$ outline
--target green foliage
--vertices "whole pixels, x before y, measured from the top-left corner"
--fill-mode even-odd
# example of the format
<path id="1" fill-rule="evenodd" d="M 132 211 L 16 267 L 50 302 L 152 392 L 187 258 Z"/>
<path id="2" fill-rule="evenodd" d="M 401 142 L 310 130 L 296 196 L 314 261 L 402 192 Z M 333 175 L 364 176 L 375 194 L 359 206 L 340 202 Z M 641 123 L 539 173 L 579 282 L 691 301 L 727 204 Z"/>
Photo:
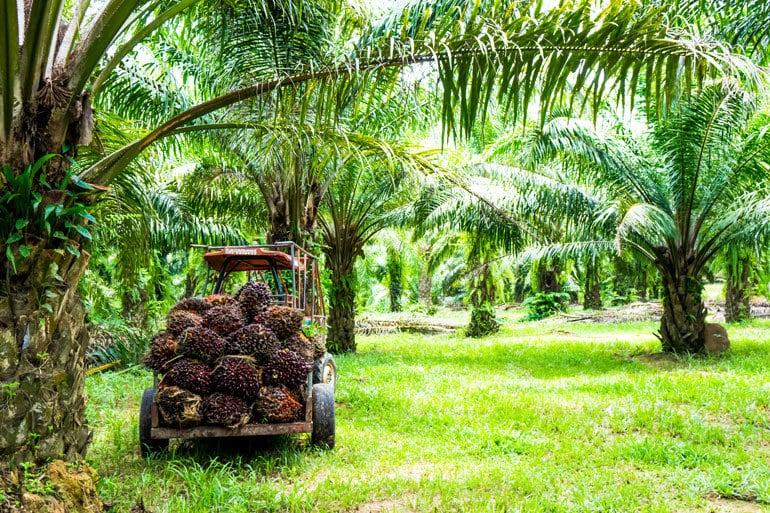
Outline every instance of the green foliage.
<path id="1" fill-rule="evenodd" d="M 63 178 L 54 184 L 49 182 L 45 170 L 47 164 L 55 158 L 63 158 L 53 154 L 48 154 L 25 168 L 22 172 L 17 174 L 7 165 L 2 167 L 2 182 L 0 201 L 0 237 L 6 258 L 15 273 L 17 264 L 30 256 L 36 244 L 41 238 L 52 241 L 49 249 L 65 251 L 79 257 L 81 241 L 91 241 L 91 231 L 86 227 L 87 223 L 96 221 L 82 202 L 84 195 L 92 191 L 93 187 L 80 180 L 72 170 L 65 171 Z"/>
<path id="2" fill-rule="evenodd" d="M 97 344 L 92 345 L 86 356 L 87 364 L 91 367 L 112 363 L 120 367 L 129 367 L 141 363 L 142 358 L 149 346 L 151 338 L 150 332 L 146 329 L 133 327 L 123 323 L 113 321 L 109 324 L 103 324 L 96 328 L 98 334 L 93 332 L 91 336 L 97 336 L 99 340 Z"/>
<path id="3" fill-rule="evenodd" d="M 529 321 L 540 320 L 551 316 L 557 313 L 566 311 L 569 300 L 569 294 L 565 292 L 538 292 L 533 295 L 528 297 L 523 301 L 522 306 L 526 309 L 527 315 L 522 320 Z"/>
<path id="4" fill-rule="evenodd" d="M 488 302 L 473 307 L 471 311 L 471 316 L 469 324 L 465 331 L 466 337 L 478 338 L 493 334 L 499 331 L 500 325 L 496 318 L 494 307 Z"/>

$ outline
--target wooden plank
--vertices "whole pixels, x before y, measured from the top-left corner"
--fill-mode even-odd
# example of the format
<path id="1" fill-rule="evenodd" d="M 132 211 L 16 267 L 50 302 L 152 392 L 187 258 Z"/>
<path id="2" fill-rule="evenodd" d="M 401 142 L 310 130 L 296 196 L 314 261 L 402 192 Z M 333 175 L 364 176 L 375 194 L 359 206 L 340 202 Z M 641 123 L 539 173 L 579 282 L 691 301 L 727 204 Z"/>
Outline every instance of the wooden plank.
<path id="1" fill-rule="evenodd" d="M 150 436 L 154 439 L 161 439 L 178 438 L 187 439 L 196 438 L 229 437 L 258 436 L 311 432 L 312 428 L 312 422 L 292 422 L 294 423 L 272 424 L 248 424 L 239 428 L 227 428 L 219 426 L 202 426 L 186 429 L 178 429 L 162 427 L 153 428 Z"/>
<path id="2" fill-rule="evenodd" d="M 159 426 L 159 418 L 157 406 L 154 400 L 151 406 L 151 428 L 155 428 Z"/>

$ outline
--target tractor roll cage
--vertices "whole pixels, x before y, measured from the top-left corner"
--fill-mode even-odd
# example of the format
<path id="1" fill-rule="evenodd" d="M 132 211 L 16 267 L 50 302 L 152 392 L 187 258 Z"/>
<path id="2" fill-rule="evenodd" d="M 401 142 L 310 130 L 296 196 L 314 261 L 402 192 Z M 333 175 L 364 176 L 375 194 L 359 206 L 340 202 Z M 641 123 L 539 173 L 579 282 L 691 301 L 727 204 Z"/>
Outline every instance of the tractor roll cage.
<path id="1" fill-rule="evenodd" d="M 216 294 L 221 293 L 225 282 L 232 272 L 254 272 L 260 281 L 270 286 L 264 274 L 268 273 L 274 285 L 271 289 L 273 304 L 283 305 L 303 310 L 306 318 L 321 326 L 325 325 L 325 310 L 317 258 L 296 243 L 287 241 L 270 244 L 243 246 L 194 246 L 205 250 L 204 258 L 209 268 L 218 274 L 214 280 L 212 293 Z M 210 272 L 207 276 L 204 292 L 209 288 Z"/>

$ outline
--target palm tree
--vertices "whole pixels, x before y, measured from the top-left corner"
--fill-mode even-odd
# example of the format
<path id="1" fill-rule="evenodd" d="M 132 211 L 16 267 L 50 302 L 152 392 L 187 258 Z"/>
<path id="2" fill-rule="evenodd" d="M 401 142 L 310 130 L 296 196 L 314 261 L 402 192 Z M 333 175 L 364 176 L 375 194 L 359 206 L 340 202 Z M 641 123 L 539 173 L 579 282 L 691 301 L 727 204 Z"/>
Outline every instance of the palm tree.
<path id="1" fill-rule="evenodd" d="M 655 124 L 649 140 L 636 141 L 601 133 L 587 125 L 563 119 L 546 126 L 539 136 L 538 152 L 543 161 L 559 156 L 575 167 L 577 179 L 601 191 L 606 207 L 604 214 L 586 216 L 589 212 L 566 202 L 547 205 L 552 214 L 592 222 L 601 236 L 608 221 L 614 225 L 614 238 L 619 248 L 628 248 L 651 263 L 661 275 L 664 307 L 659 334 L 664 350 L 679 353 L 695 353 L 704 351 L 705 310 L 702 295 L 702 277 L 706 268 L 723 249 L 736 244 L 755 243 L 768 234 L 765 219 L 769 209 L 767 164 L 770 160 L 770 140 L 764 125 L 753 123 L 754 102 L 748 94 L 729 82 L 708 87 L 693 99 L 677 104 L 672 114 Z M 576 249 L 574 243 L 541 248 L 544 253 L 565 254 Z M 607 249 L 612 239 L 583 242 L 583 250 Z M 564 183 L 547 186 L 553 189 L 568 186 Z"/>
<path id="2" fill-rule="evenodd" d="M 354 352 L 356 348 L 355 335 L 356 279 L 354 266 L 357 259 L 362 256 L 364 247 L 379 231 L 398 222 L 397 209 L 403 206 L 409 197 L 407 171 L 401 168 L 392 173 L 384 173 L 370 167 L 351 164 L 337 174 L 330 187 L 319 221 L 326 267 L 330 270 L 331 287 L 329 294 L 330 311 L 327 344 L 331 352 Z"/>
<path id="3" fill-rule="evenodd" d="M 82 454 L 88 442 L 83 395 L 84 312 L 76 291 L 89 257 L 82 249 L 90 236 L 88 206 L 137 156 L 162 139 L 195 131 L 242 127 L 239 105 L 257 97 L 252 106 L 270 114 L 279 102 L 292 103 L 296 112 L 314 112 L 321 125 L 349 106 L 348 95 L 338 93 L 391 83 L 399 70 L 412 64 L 435 63 L 443 89 L 443 118 L 446 129 L 466 130 L 482 115 L 493 93 L 509 102 L 513 112 L 523 112 L 537 90 L 543 112 L 566 91 L 598 100 L 611 92 L 621 97 L 636 90 L 638 76 L 647 76 L 647 96 L 672 98 L 688 83 L 707 73 L 746 65 L 715 43 L 686 40 L 668 32 L 659 11 L 617 2 L 597 14 L 591 0 L 567 1 L 547 11 L 537 2 L 438 3 L 438 8 L 411 12 L 366 34 L 353 48 L 317 53 L 311 64 L 297 58 L 297 65 L 265 77 L 264 68 L 249 74 L 248 57 L 262 53 L 267 39 L 281 40 L 286 31 L 256 30 L 261 35 L 235 49 L 244 57 L 239 68 L 224 68 L 219 80 L 210 82 L 205 95 L 194 96 L 191 102 L 169 102 L 158 112 L 144 105 L 134 105 L 137 136 L 88 167 L 72 167 L 82 148 L 95 143 L 93 104 L 100 104 L 112 77 L 143 42 L 160 30 L 204 33 L 220 41 L 211 27 L 241 26 L 238 21 L 248 19 L 255 27 L 287 27 L 304 42 L 314 41 L 314 33 L 301 32 L 304 2 L 228 2 L 215 9 L 192 0 L 152 2 L 137 0 L 80 1 L 70 10 L 63 0 L 3 1 L 0 22 L 0 163 L 4 168 L 5 219 L 2 249 L 8 259 L 2 273 L 6 301 L 0 313 L 0 352 L 7 357 L 0 371 L 1 383 L 24 390 L 6 401 L 0 413 L 0 455 L 21 460 Z M 182 61 L 183 77 L 190 79 L 198 63 Z M 339 2 L 313 2 L 333 12 Z M 231 16 L 221 24 L 208 23 L 212 16 Z"/>

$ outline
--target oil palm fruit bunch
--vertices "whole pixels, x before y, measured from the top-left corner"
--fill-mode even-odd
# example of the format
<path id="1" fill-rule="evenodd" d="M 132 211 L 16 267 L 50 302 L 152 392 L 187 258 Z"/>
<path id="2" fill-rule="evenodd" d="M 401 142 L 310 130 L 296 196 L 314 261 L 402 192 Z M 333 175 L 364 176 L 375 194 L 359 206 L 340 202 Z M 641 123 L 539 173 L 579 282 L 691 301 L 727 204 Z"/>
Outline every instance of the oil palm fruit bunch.
<path id="1" fill-rule="evenodd" d="M 207 395 L 211 389 L 211 384 L 212 372 L 209 366 L 197 360 L 189 358 L 182 358 L 172 364 L 170 368 L 163 378 L 163 384 L 176 386 L 182 388 L 199 395 Z"/>
<path id="2" fill-rule="evenodd" d="M 206 297 L 204 301 L 210 305 L 214 306 L 229 305 L 235 303 L 235 299 L 226 294 L 211 294 Z"/>
<path id="3" fill-rule="evenodd" d="M 320 335 L 317 334 L 310 337 L 313 345 L 314 353 L 314 358 L 321 358 L 325 354 L 327 350 L 324 338 Z"/>
<path id="4" fill-rule="evenodd" d="M 176 338 L 186 329 L 201 324 L 202 320 L 201 316 L 192 312 L 181 310 L 177 310 L 169 313 L 166 319 L 166 331 Z"/>
<path id="5" fill-rule="evenodd" d="M 245 284 L 240 288 L 235 297 L 239 304 L 247 320 L 253 320 L 257 314 L 267 309 L 270 304 L 271 296 L 271 292 L 266 284 L 250 281 Z"/>
<path id="6" fill-rule="evenodd" d="M 281 348 L 294 352 L 300 356 L 309 363 L 312 363 L 314 359 L 314 346 L 312 340 L 310 339 L 300 332 L 301 333 L 294 334 L 284 340 L 281 344 Z"/>
<path id="7" fill-rule="evenodd" d="M 262 324 L 271 330 L 281 341 L 300 331 L 303 319 L 303 311 L 286 306 L 280 306 L 276 305 L 270 307 L 265 311 L 256 315 L 253 322 Z"/>
<path id="8" fill-rule="evenodd" d="M 240 329 L 245 324 L 243 316 L 239 307 L 233 304 L 215 306 L 208 310 L 203 318 L 203 324 L 208 328 L 214 331 L 220 335 L 225 336 Z"/>
<path id="9" fill-rule="evenodd" d="M 143 362 L 147 367 L 156 372 L 161 373 L 168 371 L 168 363 L 175 356 L 178 346 L 176 339 L 168 333 L 163 331 L 158 333 L 152 338 L 148 351 L 144 357 Z"/>
<path id="10" fill-rule="evenodd" d="M 257 396 L 262 380 L 262 369 L 257 367 L 253 358 L 238 356 L 229 356 L 221 359 L 213 371 L 211 378 L 212 386 L 214 390 L 241 398 L 251 403 Z"/>
<path id="11" fill-rule="evenodd" d="M 212 305 L 201 298 L 185 298 L 176 304 L 169 312 L 170 313 L 177 311 L 187 311 L 202 316 Z"/>
<path id="12" fill-rule="evenodd" d="M 161 421 L 166 425 L 182 428 L 192 427 L 201 423 L 203 419 L 201 408 L 203 400 L 200 396 L 189 391 L 175 386 L 167 386 L 159 389 L 155 397 L 156 404 L 159 412 Z"/>
<path id="13" fill-rule="evenodd" d="M 267 363 L 264 367 L 264 379 L 271 384 L 282 384 L 292 387 L 301 385 L 307 380 L 308 374 L 312 365 L 301 356 L 294 352 L 286 349 L 280 349 L 272 355 Z"/>
<path id="14" fill-rule="evenodd" d="M 188 328 L 184 331 L 180 337 L 179 348 L 182 353 L 189 357 L 195 358 L 207 363 L 211 363 L 215 361 L 224 354 L 225 348 L 225 339 L 212 330 L 199 325 Z"/>
<path id="15" fill-rule="evenodd" d="M 250 416 L 250 407 L 243 399 L 222 393 L 214 393 L 203 400 L 202 409 L 203 415 L 208 424 L 220 425 L 233 428 L 241 426 L 249 422 Z"/>
<path id="16" fill-rule="evenodd" d="M 279 341 L 273 332 L 263 325 L 257 324 L 250 324 L 233 333 L 228 337 L 226 347 L 226 353 L 234 355 L 247 355 L 254 356 L 258 361 L 263 362 L 267 361 L 268 357 L 279 348 Z"/>
<path id="17" fill-rule="evenodd" d="M 266 386 L 261 388 L 254 405 L 254 419 L 263 422 L 290 422 L 302 419 L 303 406 L 294 394 L 290 392 L 288 388 L 282 385 L 276 386 Z"/>

